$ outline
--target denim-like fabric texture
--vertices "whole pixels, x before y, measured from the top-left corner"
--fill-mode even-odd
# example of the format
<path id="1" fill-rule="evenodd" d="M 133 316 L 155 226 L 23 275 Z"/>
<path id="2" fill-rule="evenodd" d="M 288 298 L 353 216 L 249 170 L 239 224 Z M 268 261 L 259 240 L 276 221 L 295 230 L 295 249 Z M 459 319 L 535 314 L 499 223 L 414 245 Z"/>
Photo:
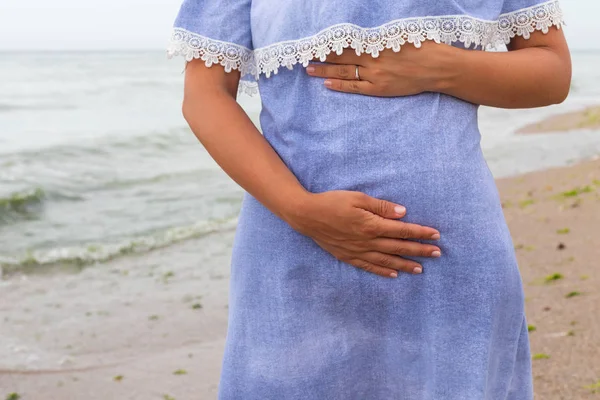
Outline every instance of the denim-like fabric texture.
<path id="1" fill-rule="evenodd" d="M 309 77 L 298 63 L 290 70 L 283 68 L 273 78 L 259 77 L 262 108 L 260 119 L 263 135 L 308 191 L 353 190 L 405 205 L 409 212 L 404 220 L 440 229 L 442 258 L 414 258 L 424 265 L 423 275 L 401 274 L 398 279 L 387 279 L 364 272 L 334 258 L 307 237 L 300 235 L 246 192 L 243 202 L 232 255 L 229 324 L 219 392 L 220 400 L 531 400 L 533 396 L 530 354 L 522 283 L 494 180 L 481 152 L 476 105 L 437 92 L 397 98 L 378 98 L 327 91 L 321 79 Z M 499 15 L 542 2 L 529 0 L 451 0 L 436 1 L 354 0 L 337 1 L 299 0 L 186 0 L 175 25 L 212 38 L 255 48 L 313 34 L 326 27 L 345 21 L 369 28 L 393 19 L 418 16 L 464 14 L 494 21 Z"/>
<path id="2" fill-rule="evenodd" d="M 251 17 L 251 0 L 184 0 L 174 23 L 174 26 L 185 29 L 191 32 L 216 40 L 233 43 L 247 48 L 252 50 Z"/>

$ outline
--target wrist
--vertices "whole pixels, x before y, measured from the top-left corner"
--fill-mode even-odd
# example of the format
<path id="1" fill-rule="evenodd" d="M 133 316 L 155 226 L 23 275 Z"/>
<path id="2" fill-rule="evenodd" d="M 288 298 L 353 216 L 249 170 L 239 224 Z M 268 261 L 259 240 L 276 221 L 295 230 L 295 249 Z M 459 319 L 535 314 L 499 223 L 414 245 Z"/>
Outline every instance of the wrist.
<path id="1" fill-rule="evenodd" d="M 457 84 L 458 79 L 461 73 L 461 60 L 467 50 L 458 48 L 448 45 L 442 44 L 434 54 L 429 60 L 430 64 L 429 68 L 431 72 L 431 77 L 427 80 L 428 84 L 426 91 L 444 93 L 451 92 L 453 87 Z"/>
<path id="2" fill-rule="evenodd" d="M 298 222 L 301 218 L 305 218 L 308 213 L 311 206 L 314 194 L 301 187 L 281 197 L 281 201 L 277 208 L 276 214 L 283 220 L 293 227 L 295 228 L 299 225 Z"/>

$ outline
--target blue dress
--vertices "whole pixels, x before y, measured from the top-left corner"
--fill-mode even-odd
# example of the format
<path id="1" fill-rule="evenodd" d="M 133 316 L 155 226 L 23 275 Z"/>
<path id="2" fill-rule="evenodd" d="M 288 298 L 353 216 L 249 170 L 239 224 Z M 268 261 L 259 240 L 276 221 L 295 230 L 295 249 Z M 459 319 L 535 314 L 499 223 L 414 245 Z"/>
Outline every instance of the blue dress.
<path id="1" fill-rule="evenodd" d="M 529 400 L 533 398 L 531 364 L 522 283 L 495 183 L 481 151 L 477 116 L 478 106 L 444 94 L 429 92 L 413 96 L 384 98 L 334 92 L 325 88 L 321 79 L 308 76 L 303 69 L 311 59 L 323 60 L 330 52 L 352 51 L 375 57 L 383 50 L 399 51 L 401 47 L 431 40 L 477 50 L 509 42 L 516 35 L 528 38 L 531 32 L 563 24 L 558 0 L 447 0 L 431 1 L 409 0 L 184 0 L 176 20 L 169 53 L 224 66 L 227 71 L 239 69 L 244 77 L 240 89 L 252 92 L 258 85 L 262 102 L 261 123 L 263 135 L 307 190 L 314 192 L 337 190 L 358 191 L 408 207 L 405 221 L 437 228 L 441 233 L 441 259 L 412 257 L 425 267 L 422 275 L 401 274 L 397 279 L 388 279 L 364 272 L 336 259 L 306 236 L 302 236 L 246 192 L 243 202 L 232 255 L 228 330 L 219 391 L 220 400 L 484 400 Z"/>

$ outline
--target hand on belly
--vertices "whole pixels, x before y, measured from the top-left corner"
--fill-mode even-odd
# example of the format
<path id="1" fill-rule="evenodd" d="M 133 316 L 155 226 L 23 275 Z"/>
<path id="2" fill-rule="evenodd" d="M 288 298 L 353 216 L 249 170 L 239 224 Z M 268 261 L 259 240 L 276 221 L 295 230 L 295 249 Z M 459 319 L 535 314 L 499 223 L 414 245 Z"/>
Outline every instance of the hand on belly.
<path id="1" fill-rule="evenodd" d="M 351 51 L 345 51 L 340 55 L 331 53 L 323 64 L 313 63 L 307 67 L 306 72 L 311 76 L 326 79 L 322 82 L 328 88 L 335 91 L 381 97 L 396 97 L 414 95 L 429 91 L 438 91 L 439 81 L 446 77 L 447 72 L 439 66 L 446 57 L 451 46 L 429 42 L 424 42 L 418 49 L 414 46 L 406 46 L 400 53 L 387 49 L 381 52 L 375 57 L 363 54 L 359 55 Z"/>
<path id="2" fill-rule="evenodd" d="M 367 271 L 385 277 L 396 278 L 398 271 L 416 274 L 422 273 L 422 266 L 415 261 L 403 258 L 403 256 L 441 257 L 440 248 L 434 245 L 417 242 L 413 239 L 436 240 L 440 238 L 439 232 L 434 228 L 399 221 L 406 213 L 405 208 L 387 201 L 374 198 L 360 192 L 344 191 L 329 191 L 324 193 L 311 194 L 294 217 L 287 218 L 287 222 L 297 231 L 311 238 L 321 247 L 340 260 Z"/>

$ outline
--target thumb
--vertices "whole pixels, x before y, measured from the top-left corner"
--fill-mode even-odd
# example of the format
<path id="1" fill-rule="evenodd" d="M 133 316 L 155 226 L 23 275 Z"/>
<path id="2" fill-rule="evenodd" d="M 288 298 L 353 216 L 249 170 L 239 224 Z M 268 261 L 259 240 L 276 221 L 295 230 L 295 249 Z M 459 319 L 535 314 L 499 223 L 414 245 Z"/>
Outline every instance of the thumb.
<path id="1" fill-rule="evenodd" d="M 406 207 L 384 200 L 365 195 L 365 196 L 362 208 L 372 213 L 388 219 L 395 219 L 400 218 L 405 216 L 406 212 Z"/>

